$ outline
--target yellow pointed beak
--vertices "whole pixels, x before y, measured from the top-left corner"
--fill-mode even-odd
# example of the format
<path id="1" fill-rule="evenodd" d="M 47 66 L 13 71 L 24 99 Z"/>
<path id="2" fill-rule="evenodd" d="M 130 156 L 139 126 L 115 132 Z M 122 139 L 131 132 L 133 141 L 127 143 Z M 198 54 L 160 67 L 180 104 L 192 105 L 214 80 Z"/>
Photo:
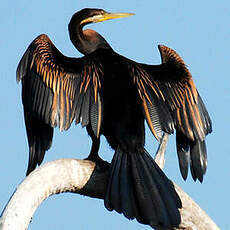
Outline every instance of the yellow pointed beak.
<path id="1" fill-rule="evenodd" d="M 87 18 L 80 22 L 82 23 L 79 23 L 83 25 L 85 24 L 101 22 L 112 19 L 121 18 L 131 16 L 135 14 L 131 13 L 109 13 L 104 11 L 102 14 L 97 15 Z"/>
<path id="2" fill-rule="evenodd" d="M 133 13 L 110 13 L 106 12 L 102 15 L 95 16 L 95 19 L 97 16 L 97 18 L 95 22 L 101 22 L 107 20 L 119 18 L 128 17 L 134 15 Z"/>

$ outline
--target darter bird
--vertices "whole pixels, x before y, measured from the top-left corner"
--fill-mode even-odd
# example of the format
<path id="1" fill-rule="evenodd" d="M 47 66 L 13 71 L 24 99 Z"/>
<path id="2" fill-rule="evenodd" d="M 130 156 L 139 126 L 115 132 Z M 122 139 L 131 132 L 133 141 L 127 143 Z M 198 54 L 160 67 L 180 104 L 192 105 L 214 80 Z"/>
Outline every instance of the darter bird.
<path id="1" fill-rule="evenodd" d="M 83 9 L 73 15 L 68 26 L 70 38 L 73 44 L 84 56 L 79 58 L 72 58 L 64 56 L 54 45 L 47 35 L 43 34 L 37 37 L 29 46 L 22 58 L 17 69 L 17 81 L 22 81 L 22 97 L 25 122 L 29 147 L 29 159 L 27 175 L 42 163 L 45 153 L 51 146 L 53 135 L 53 128 L 57 126 L 62 130 L 67 130 L 73 121 L 85 127 L 92 140 L 92 146 L 88 159 L 100 163 L 104 162 L 98 155 L 100 136 L 104 135 L 109 144 L 115 151 L 109 170 L 109 176 L 106 194 L 104 199 L 105 207 L 110 211 L 115 210 L 131 220 L 135 218 L 141 223 L 152 226 L 159 225 L 166 227 L 177 226 L 180 222 L 179 210 L 181 202 L 172 184 L 145 149 L 145 120 L 156 139 L 160 141 L 164 132 L 171 134 L 176 130 L 176 141 L 180 168 L 183 178 L 187 178 L 189 164 L 194 181 L 198 178 L 201 182 L 206 169 L 207 161 L 205 139 L 206 135 L 211 132 L 211 121 L 204 104 L 195 86 L 190 73 L 183 60 L 174 50 L 162 45 L 158 46 L 161 56 L 162 63 L 158 65 L 149 65 L 136 62 L 116 53 L 102 36 L 95 31 L 90 29 L 83 30 L 84 25 L 100 22 L 111 19 L 126 17 L 133 14 L 127 13 L 109 13 L 101 9 Z"/>

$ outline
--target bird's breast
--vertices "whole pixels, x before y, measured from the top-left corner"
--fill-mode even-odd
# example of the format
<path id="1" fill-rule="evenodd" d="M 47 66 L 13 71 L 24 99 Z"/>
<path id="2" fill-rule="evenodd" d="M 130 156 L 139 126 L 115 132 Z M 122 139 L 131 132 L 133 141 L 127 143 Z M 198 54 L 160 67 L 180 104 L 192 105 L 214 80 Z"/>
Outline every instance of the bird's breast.
<path id="1" fill-rule="evenodd" d="M 104 85 L 102 95 L 102 97 L 104 108 L 103 124 L 102 125 L 103 129 L 103 133 L 112 147 L 115 148 L 119 145 L 127 146 L 125 147 L 130 148 L 137 148 L 134 146 L 144 145 L 144 119 L 142 111 L 141 102 L 137 90 L 132 82 L 131 78 L 127 69 L 121 65 L 115 65 L 107 71 L 104 78 Z"/>

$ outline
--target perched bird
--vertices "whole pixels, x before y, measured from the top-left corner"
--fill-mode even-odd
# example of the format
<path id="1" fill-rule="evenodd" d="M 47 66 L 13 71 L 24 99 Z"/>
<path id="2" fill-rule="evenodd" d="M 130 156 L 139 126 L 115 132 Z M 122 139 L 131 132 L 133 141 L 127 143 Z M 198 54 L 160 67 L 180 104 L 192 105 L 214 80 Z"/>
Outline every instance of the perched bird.
<path id="1" fill-rule="evenodd" d="M 180 222 L 180 215 L 178 210 L 181 206 L 181 202 L 172 184 L 145 149 L 145 130 L 144 121 L 146 120 L 151 131 L 159 142 L 164 132 L 171 134 L 175 130 L 180 169 L 184 180 L 187 176 L 189 164 L 193 178 L 202 181 L 206 168 L 207 162 L 205 142 L 206 135 L 211 132 L 211 122 L 203 102 L 195 86 L 190 73 L 182 59 L 174 50 L 162 45 L 158 46 L 163 64 L 157 65 L 149 65 L 135 62 L 116 53 L 102 36 L 92 29 L 82 30 L 85 25 L 116 18 L 126 17 L 132 15 L 128 13 L 109 13 L 101 9 L 83 9 L 72 16 L 68 27 L 70 38 L 73 44 L 84 56 L 80 58 L 70 58 L 65 56 L 56 48 L 47 35 L 43 34 L 37 37 L 29 46 L 22 58 L 17 69 L 17 81 L 22 81 L 22 97 L 25 121 L 29 146 L 29 161 L 27 175 L 43 161 L 45 152 L 50 148 L 53 136 L 53 128 L 57 126 L 62 130 L 68 130 L 73 120 L 86 128 L 89 135 L 92 139 L 92 147 L 88 159 L 100 163 L 104 162 L 98 155 L 100 136 L 104 135 L 109 144 L 115 151 L 109 170 L 109 178 L 106 194 L 104 200 L 107 210 L 115 210 L 130 219 L 136 218 L 140 223 L 147 224 L 151 226 L 160 225 L 166 227 L 177 226 Z"/>

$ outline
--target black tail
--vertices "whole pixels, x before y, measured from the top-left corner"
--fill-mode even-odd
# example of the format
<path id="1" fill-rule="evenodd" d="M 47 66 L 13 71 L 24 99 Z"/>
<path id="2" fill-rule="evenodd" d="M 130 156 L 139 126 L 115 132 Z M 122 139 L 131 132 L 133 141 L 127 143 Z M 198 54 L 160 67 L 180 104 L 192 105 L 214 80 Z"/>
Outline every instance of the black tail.
<path id="1" fill-rule="evenodd" d="M 169 180 L 144 148 L 136 153 L 127 153 L 118 148 L 115 153 L 111 164 L 109 180 L 105 197 L 105 207 L 110 211 L 115 210 L 119 213 L 123 213 L 128 219 L 132 219 L 136 218 L 138 222 L 152 226 L 161 225 L 164 227 L 168 227 L 177 226 L 181 221 L 178 208 L 181 208 L 181 201 L 177 194 L 171 181 Z"/>

